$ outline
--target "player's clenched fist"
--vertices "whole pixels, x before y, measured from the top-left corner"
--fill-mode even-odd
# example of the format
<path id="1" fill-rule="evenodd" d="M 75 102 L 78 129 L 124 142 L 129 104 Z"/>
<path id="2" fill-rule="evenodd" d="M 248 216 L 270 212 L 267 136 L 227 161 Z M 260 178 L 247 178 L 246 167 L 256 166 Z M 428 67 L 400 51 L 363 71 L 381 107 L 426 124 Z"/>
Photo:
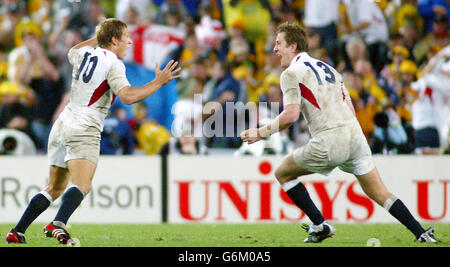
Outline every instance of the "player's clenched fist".
<path id="1" fill-rule="evenodd" d="M 259 132 L 259 129 L 255 128 L 251 128 L 244 131 L 240 134 L 240 137 L 243 141 L 249 143 L 247 144 L 251 144 L 261 140 L 261 136 Z"/>
<path id="2" fill-rule="evenodd" d="M 179 78 L 181 76 L 179 73 L 181 70 L 181 66 L 176 69 L 175 69 L 178 64 L 178 61 L 170 60 L 168 64 L 163 68 L 165 69 L 160 70 L 159 65 L 160 64 L 156 63 L 156 70 L 155 75 L 156 75 L 155 79 L 164 85 L 165 84 L 171 81 L 171 80 Z"/>

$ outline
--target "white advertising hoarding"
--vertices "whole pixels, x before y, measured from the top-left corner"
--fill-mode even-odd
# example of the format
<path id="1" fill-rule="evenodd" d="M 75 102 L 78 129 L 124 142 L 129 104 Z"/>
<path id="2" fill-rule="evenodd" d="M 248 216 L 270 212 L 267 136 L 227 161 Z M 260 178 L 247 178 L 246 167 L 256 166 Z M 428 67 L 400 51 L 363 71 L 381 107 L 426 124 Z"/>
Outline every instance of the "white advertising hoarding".
<path id="1" fill-rule="evenodd" d="M 270 222 L 300 222 L 308 220 L 303 212 L 293 205 L 274 177 L 274 172 L 283 157 L 235 157 L 227 155 L 208 156 L 168 156 L 168 222 L 175 223 L 191 222 L 196 223 L 247 223 Z M 159 223 L 163 219 L 161 163 L 160 157 L 136 156 L 101 156 L 93 182 L 93 188 L 83 201 L 81 206 L 71 217 L 70 222 L 95 223 Z M 450 179 L 450 156 L 382 156 L 373 158 L 387 188 L 405 203 L 418 220 L 424 222 L 450 222 L 450 214 L 448 210 Z M 395 222 L 388 212 L 366 197 L 354 176 L 336 169 L 329 176 L 315 175 L 306 176 L 301 178 L 312 198 L 327 220 L 339 223 L 378 222 Z M 0 223 L 10 223 L 17 222 L 32 197 L 46 186 L 49 172 L 45 155 L 35 157 L 0 157 Z M 39 217 L 37 221 L 47 223 L 53 219 L 61 200 L 57 200 L 52 206 Z"/>
<path id="2" fill-rule="evenodd" d="M 160 157 L 136 156 L 101 156 L 93 181 L 92 191 L 86 196 L 81 205 L 70 218 L 70 222 L 97 223 L 156 223 L 161 222 L 161 161 Z M 36 193 L 46 188 L 49 170 L 46 156 L 36 157 L 0 157 L 0 222 L 17 222 L 25 209 L 28 202 Z M 47 223 L 53 219 L 60 204 L 59 198 L 35 221 Z"/>
<path id="3" fill-rule="evenodd" d="M 308 220 L 303 212 L 293 205 L 274 177 L 274 172 L 283 157 L 267 157 L 197 156 L 189 157 L 171 156 L 168 163 L 169 169 L 169 222 L 177 223 L 192 222 L 219 223 L 264 222 L 299 222 Z M 374 159 L 383 181 L 391 192 L 397 196 L 408 206 L 412 213 L 419 221 L 440 222 L 450 222 L 450 213 L 447 209 L 449 200 L 450 168 L 450 156 L 431 156 L 425 157 L 413 155 L 411 156 L 381 156 Z M 395 222 L 394 218 L 384 209 L 367 198 L 353 175 L 335 169 L 329 176 L 314 174 L 301 178 L 312 198 L 327 220 L 338 223 L 377 222 Z"/>

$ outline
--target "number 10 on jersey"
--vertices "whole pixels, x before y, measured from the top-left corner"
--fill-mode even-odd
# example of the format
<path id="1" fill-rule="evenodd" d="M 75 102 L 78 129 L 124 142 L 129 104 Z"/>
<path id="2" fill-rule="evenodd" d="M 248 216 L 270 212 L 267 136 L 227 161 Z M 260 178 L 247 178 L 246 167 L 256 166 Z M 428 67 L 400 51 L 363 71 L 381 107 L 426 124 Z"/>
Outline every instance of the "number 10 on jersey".
<path id="1" fill-rule="evenodd" d="M 98 57 L 94 56 L 90 57 L 91 54 L 87 51 L 84 55 L 84 57 L 79 69 L 75 78 L 75 80 L 79 80 L 81 73 L 83 73 L 82 78 L 84 83 L 88 83 L 91 79 L 94 71 L 96 67 L 98 61 Z"/>

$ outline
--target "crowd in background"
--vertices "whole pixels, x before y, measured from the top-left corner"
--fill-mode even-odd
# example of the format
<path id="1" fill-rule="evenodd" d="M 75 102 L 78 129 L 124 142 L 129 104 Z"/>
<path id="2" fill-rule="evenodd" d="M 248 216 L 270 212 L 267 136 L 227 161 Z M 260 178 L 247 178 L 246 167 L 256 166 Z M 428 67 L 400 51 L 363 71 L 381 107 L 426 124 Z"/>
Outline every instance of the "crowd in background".
<path id="1" fill-rule="evenodd" d="M 249 114 L 244 108 L 230 109 L 225 103 L 270 103 L 257 111 L 257 123 L 261 125 L 282 110 L 282 96 L 279 83 L 281 69 L 278 57 L 273 52 L 277 26 L 284 21 L 295 22 L 304 26 L 308 34 L 309 54 L 336 68 L 342 75 L 356 110 L 356 115 L 374 153 L 393 154 L 436 154 L 449 153 L 450 63 L 449 29 L 450 0 L 212 0 L 3 0 L 0 4 L 0 154 L 24 154 L 45 153 L 51 126 L 68 101 L 70 94 L 72 68 L 67 59 L 67 52 L 74 45 L 93 36 L 97 24 L 110 16 L 126 21 L 133 42 L 124 61 L 128 78 L 132 86 L 140 86 L 155 78 L 155 63 L 162 65 L 172 59 L 178 60 L 183 69 L 181 78 L 166 85 L 149 98 L 132 106 L 124 105 L 117 97 L 102 131 L 101 154 L 156 154 L 161 153 L 210 154 L 231 149 L 236 154 L 285 154 L 306 143 L 310 137 L 303 118 L 287 130 L 250 146 L 241 142 L 236 121 L 227 121 L 225 115 L 231 112 L 233 117 L 249 120 Z M 228 137 L 197 135 L 215 114 L 204 110 L 214 104 L 223 108 L 223 122 Z"/>

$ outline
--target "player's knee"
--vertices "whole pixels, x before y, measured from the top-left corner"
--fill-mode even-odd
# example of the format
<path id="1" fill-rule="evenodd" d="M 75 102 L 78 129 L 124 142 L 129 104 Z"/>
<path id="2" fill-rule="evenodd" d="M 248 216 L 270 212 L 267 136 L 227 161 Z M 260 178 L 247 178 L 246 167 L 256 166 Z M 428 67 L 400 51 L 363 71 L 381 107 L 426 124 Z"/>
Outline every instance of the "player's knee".
<path id="1" fill-rule="evenodd" d="M 60 197 L 63 193 L 65 189 L 66 188 L 57 188 L 50 186 L 45 189 L 45 190 L 52 198 L 53 202 L 54 201 Z"/>
<path id="2" fill-rule="evenodd" d="M 282 168 L 277 168 L 275 171 L 275 176 L 277 180 L 278 180 L 281 185 L 282 185 L 288 181 L 289 181 L 289 177 L 287 177 L 287 176 L 283 170 Z"/>

